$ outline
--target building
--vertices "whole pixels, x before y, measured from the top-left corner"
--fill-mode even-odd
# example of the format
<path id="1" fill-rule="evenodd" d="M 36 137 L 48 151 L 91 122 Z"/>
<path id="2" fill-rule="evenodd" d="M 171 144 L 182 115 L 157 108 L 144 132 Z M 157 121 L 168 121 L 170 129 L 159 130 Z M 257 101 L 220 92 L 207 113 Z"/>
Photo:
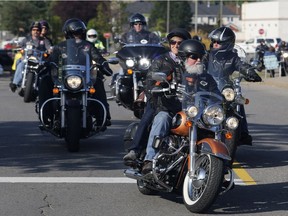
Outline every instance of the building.
<path id="1" fill-rule="evenodd" d="M 241 32 L 237 36 L 244 40 L 248 40 L 248 39 L 262 36 L 263 37 L 279 37 L 283 40 L 288 40 L 288 33 L 287 29 L 288 23 L 288 1 L 280 0 L 275 1 L 271 1 L 251 2 L 250 3 L 246 2 L 242 4 L 241 20 L 242 22 Z"/>

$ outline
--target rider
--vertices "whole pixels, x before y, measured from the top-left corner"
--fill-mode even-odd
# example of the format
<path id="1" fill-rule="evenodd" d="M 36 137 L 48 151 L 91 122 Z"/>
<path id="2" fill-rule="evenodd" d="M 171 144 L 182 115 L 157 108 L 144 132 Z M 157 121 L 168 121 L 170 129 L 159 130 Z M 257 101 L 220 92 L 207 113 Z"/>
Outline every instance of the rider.
<path id="1" fill-rule="evenodd" d="M 133 143 L 128 150 L 130 151 L 123 157 L 124 163 L 129 166 L 131 162 L 137 159 L 140 155 L 141 150 L 145 148 L 147 141 L 143 138 L 148 137 L 149 133 L 148 128 L 152 121 L 155 113 L 155 109 L 151 106 L 150 101 L 151 98 L 149 93 L 146 91 L 147 101 L 145 111 L 142 117 L 135 134 L 133 138 Z M 178 49 L 182 41 L 189 39 L 191 39 L 190 33 L 184 29 L 180 28 L 172 30 L 167 36 L 168 41 L 170 50 L 158 57 L 158 60 L 151 64 L 159 64 L 158 67 L 167 70 L 172 71 L 179 66 L 179 60 L 177 57 L 178 53 Z"/>
<path id="2" fill-rule="evenodd" d="M 33 44 L 32 45 L 36 48 L 35 49 L 42 51 L 47 51 L 51 52 L 52 45 L 51 44 L 48 40 L 40 36 L 41 28 L 41 23 L 37 21 L 36 21 L 31 24 L 30 29 L 31 35 L 25 38 L 20 42 L 19 47 L 24 48 L 28 42 Z M 24 63 L 23 59 L 19 59 L 17 63 L 16 64 L 16 69 L 13 80 L 9 85 L 12 92 L 15 92 L 17 88 L 21 85 L 22 77 L 22 72 L 24 67 Z"/>
<path id="3" fill-rule="evenodd" d="M 52 45 L 53 45 L 52 40 L 52 39 L 48 37 L 48 36 L 50 32 L 50 27 L 49 23 L 45 20 L 41 20 L 40 22 L 41 26 L 41 31 L 40 36 L 47 39 L 51 44 Z"/>
<path id="4" fill-rule="evenodd" d="M 237 54 L 234 49 L 235 41 L 235 34 L 230 28 L 226 27 L 221 27 L 212 31 L 209 35 L 211 41 L 209 53 L 205 56 L 203 60 L 205 64 L 209 74 L 211 74 L 219 85 L 218 87 L 221 91 L 221 87 L 220 80 L 230 81 L 229 77 L 234 71 L 238 71 L 245 76 L 247 81 L 261 82 L 262 80 L 260 76 L 256 73 L 252 66 L 247 63 L 243 62 Z M 244 108 L 244 106 L 241 106 L 241 113 L 244 118 L 242 119 L 241 124 L 241 131 L 240 144 L 252 145 L 252 137 L 249 133 Z"/>
<path id="5" fill-rule="evenodd" d="M 261 62 L 262 66 L 261 70 L 262 69 L 265 69 L 264 62 L 264 56 L 265 52 L 269 50 L 269 46 L 266 44 L 264 39 L 262 39 L 261 38 L 260 43 L 256 48 L 256 59 L 257 59 Z"/>
<path id="6" fill-rule="evenodd" d="M 178 54 L 180 58 L 178 67 L 171 68 L 167 68 L 161 64 L 162 59 L 156 59 L 154 64 L 151 66 L 151 70 L 147 76 L 150 78 L 152 73 L 161 71 L 167 74 L 167 82 L 171 83 L 172 81 L 176 81 L 177 85 L 181 85 L 187 82 L 191 81 L 196 91 L 209 91 L 217 93 L 220 95 L 217 84 L 211 75 L 207 74 L 201 60 L 205 53 L 205 49 L 201 42 L 191 39 L 184 41 L 180 44 Z M 154 118 L 147 145 L 144 165 L 142 169 L 142 173 L 145 174 L 152 170 L 152 160 L 158 151 L 152 147 L 153 143 L 155 137 L 163 137 L 167 136 L 170 130 L 173 116 L 178 112 L 182 110 L 182 105 L 176 94 L 177 93 L 170 93 L 169 97 L 165 97 L 163 93 L 154 93 L 152 96 L 152 106 L 154 106 L 156 110 L 156 114 Z M 163 86 L 163 87 L 168 85 L 164 82 L 159 84 L 158 82 L 151 80 L 151 89 L 158 85 Z"/>
<path id="7" fill-rule="evenodd" d="M 94 29 L 89 29 L 86 34 L 86 40 L 94 44 L 97 49 L 102 53 L 106 52 L 105 51 L 105 46 L 104 46 L 102 41 L 98 39 L 98 34 L 96 30 Z"/>
<path id="8" fill-rule="evenodd" d="M 103 73 L 108 76 L 112 76 L 113 72 L 110 68 L 106 60 L 93 45 L 85 40 L 86 36 L 86 25 L 79 19 L 75 18 L 71 18 L 66 21 L 64 25 L 62 30 L 65 36 L 66 40 L 75 39 L 75 48 L 85 50 L 89 55 L 91 60 L 95 61 L 98 65 L 98 66 L 102 73 L 98 72 L 96 80 L 94 86 L 96 90 L 96 94 L 95 97 L 101 101 L 105 105 L 107 112 L 106 126 L 111 125 L 110 118 L 109 105 L 107 101 L 106 94 L 103 83 L 102 78 L 103 80 Z M 51 79 L 48 78 L 44 83 L 43 81 L 39 87 L 39 108 L 43 103 L 43 102 L 52 96 L 51 85 Z M 67 45 L 65 40 L 58 45 L 54 46 L 53 51 L 50 57 L 50 62 L 53 63 L 53 62 L 57 64 L 59 60 L 61 54 L 61 50 L 66 49 Z M 52 66 L 51 69 L 51 75 L 53 81 L 57 80 L 58 76 L 58 70 Z M 99 115 L 97 119 L 98 124 L 102 124 L 102 120 Z"/>
<path id="9" fill-rule="evenodd" d="M 141 14 L 137 13 L 133 15 L 132 15 L 129 20 L 130 24 L 130 30 L 122 35 L 121 39 L 121 43 L 126 44 L 138 44 L 140 43 L 145 44 L 149 43 L 150 44 L 156 44 L 160 42 L 160 40 L 158 36 L 154 33 L 147 30 L 145 28 L 147 24 L 145 17 Z"/>

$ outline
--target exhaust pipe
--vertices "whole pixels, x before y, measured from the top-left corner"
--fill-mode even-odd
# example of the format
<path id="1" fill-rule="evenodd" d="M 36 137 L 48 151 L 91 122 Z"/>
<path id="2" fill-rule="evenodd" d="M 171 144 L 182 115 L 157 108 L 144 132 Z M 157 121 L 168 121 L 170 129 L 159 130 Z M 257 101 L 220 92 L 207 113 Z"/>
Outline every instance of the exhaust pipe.
<path id="1" fill-rule="evenodd" d="M 143 176 L 143 175 L 136 171 L 132 169 L 126 169 L 128 170 L 124 170 L 124 175 L 129 178 L 131 178 L 137 180 L 141 179 Z"/>

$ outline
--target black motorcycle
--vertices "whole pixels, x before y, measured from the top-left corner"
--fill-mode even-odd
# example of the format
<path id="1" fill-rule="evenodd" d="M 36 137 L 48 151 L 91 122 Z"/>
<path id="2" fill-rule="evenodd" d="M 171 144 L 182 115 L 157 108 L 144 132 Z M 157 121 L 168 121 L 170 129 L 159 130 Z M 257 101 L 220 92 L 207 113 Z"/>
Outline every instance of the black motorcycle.
<path id="1" fill-rule="evenodd" d="M 21 51 L 24 55 L 24 59 L 23 60 L 24 64 L 24 68 L 22 72 L 22 79 L 21 88 L 19 94 L 21 96 L 23 96 L 25 102 L 27 103 L 35 100 L 37 96 L 39 77 L 43 75 L 43 73 L 47 73 L 47 68 L 45 64 L 49 55 L 46 51 L 42 51 L 35 49 L 35 48 L 32 44 L 28 43 L 27 43 L 25 48 Z"/>
<path id="2" fill-rule="evenodd" d="M 111 95 L 110 99 L 115 99 L 117 103 L 125 108 L 134 112 L 134 117 L 141 118 L 143 114 L 146 101 L 144 92 L 146 75 L 151 65 L 151 61 L 157 56 L 167 51 L 167 50 L 164 46 L 157 44 L 126 44 L 116 53 L 116 57 L 119 59 L 119 63 L 121 67 L 121 70 L 113 75 L 110 85 L 111 91 Z"/>
<path id="3" fill-rule="evenodd" d="M 93 85 L 97 75 L 97 65 L 90 65 L 90 60 L 89 55 L 82 50 L 75 51 L 74 46 L 74 38 L 66 41 L 66 49 L 62 49 L 61 58 L 58 65 L 53 66 L 58 69 L 58 79 L 54 80 L 53 97 L 46 100 L 39 108 L 39 118 L 42 125 L 41 125 L 40 129 L 47 131 L 60 138 L 64 138 L 67 145 L 68 151 L 73 152 L 79 151 L 79 145 L 80 139 L 84 139 L 106 130 L 105 122 L 107 113 L 107 111 L 103 103 L 95 98 L 95 89 Z"/>

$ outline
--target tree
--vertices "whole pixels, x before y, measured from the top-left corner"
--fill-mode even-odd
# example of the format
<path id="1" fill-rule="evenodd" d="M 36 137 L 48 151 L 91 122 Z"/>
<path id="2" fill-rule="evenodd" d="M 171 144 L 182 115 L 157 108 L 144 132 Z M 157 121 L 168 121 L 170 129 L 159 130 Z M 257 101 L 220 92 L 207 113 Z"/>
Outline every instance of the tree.
<path id="1" fill-rule="evenodd" d="M 36 20 L 42 19 L 45 17 L 45 13 L 48 11 L 49 5 L 51 3 L 44 1 L 17 1 L 17 3 L 15 3 L 15 1 L 10 2 L 6 1 L 5 2 L 1 2 L 0 8 L 1 20 L 1 29 L 4 29 L 10 31 L 15 35 L 17 35 L 21 36 L 25 35 L 29 32 L 29 28 L 32 22 Z"/>
<path id="2" fill-rule="evenodd" d="M 190 30 L 191 28 L 191 18 L 193 14 L 192 14 L 189 2 L 185 1 L 170 1 L 170 11 L 169 9 L 170 14 L 169 19 L 170 17 L 169 28 L 169 29 L 178 28 L 176 27 L 183 28 Z M 160 1 L 162 2 L 155 2 L 149 19 L 149 24 L 151 28 L 151 29 L 166 32 L 167 9 L 167 2 L 166 2 Z"/>

